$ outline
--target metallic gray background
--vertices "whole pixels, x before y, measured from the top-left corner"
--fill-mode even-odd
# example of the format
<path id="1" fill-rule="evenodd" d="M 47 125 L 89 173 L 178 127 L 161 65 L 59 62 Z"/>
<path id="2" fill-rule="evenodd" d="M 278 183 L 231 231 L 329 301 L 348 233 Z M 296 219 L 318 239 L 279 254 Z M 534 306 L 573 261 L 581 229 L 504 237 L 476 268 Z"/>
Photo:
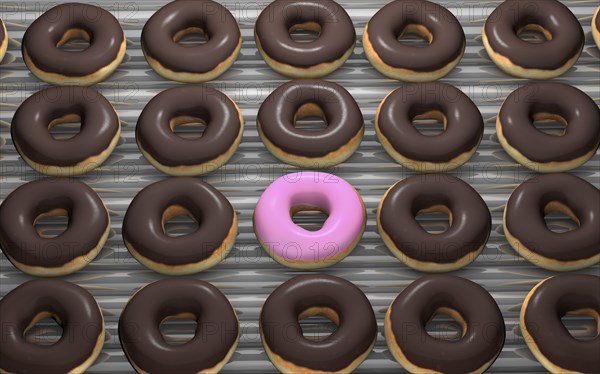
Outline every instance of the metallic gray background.
<path id="1" fill-rule="evenodd" d="M 238 349 L 223 372 L 277 372 L 264 353 L 258 333 L 258 314 L 265 299 L 276 286 L 300 272 L 288 269 L 272 261 L 259 246 L 252 230 L 251 216 L 258 197 L 270 181 L 294 169 L 277 161 L 263 146 L 256 131 L 255 118 L 259 105 L 272 90 L 289 79 L 273 72 L 261 59 L 253 40 L 253 26 L 256 16 L 269 1 L 221 1 L 238 19 L 243 35 L 243 45 L 239 58 L 228 72 L 215 81 L 206 83 L 229 94 L 241 108 L 246 124 L 242 144 L 226 166 L 202 178 L 216 187 L 228 197 L 238 213 L 239 233 L 234 250 L 220 265 L 193 277 L 211 282 L 226 294 L 240 317 L 242 335 Z M 486 248 L 473 264 L 454 273 L 479 283 L 491 293 L 501 308 L 507 327 L 505 347 L 490 372 L 544 372 L 543 368 L 532 356 L 520 335 L 518 317 L 522 300 L 535 283 L 552 274 L 527 262 L 514 253 L 502 234 L 502 212 L 509 192 L 533 173 L 515 164 L 502 149 L 495 136 L 495 117 L 504 98 L 524 82 L 501 73 L 488 58 L 481 41 L 481 28 L 486 17 L 501 1 L 437 0 L 459 17 L 467 38 L 466 52 L 458 67 L 441 81 L 460 87 L 478 105 L 486 124 L 484 138 L 475 156 L 465 165 L 452 173 L 466 180 L 482 195 L 492 212 L 493 224 L 491 236 Z M 165 1 L 121 1 L 101 0 L 94 3 L 111 11 L 122 23 L 127 39 L 127 52 L 123 63 L 110 79 L 95 86 L 114 104 L 122 121 L 122 135 L 117 148 L 102 167 L 81 178 L 98 192 L 111 212 L 112 232 L 101 254 L 81 272 L 63 278 L 87 288 L 95 297 L 102 309 L 106 324 L 106 340 L 102 354 L 88 372 L 128 373 L 133 371 L 118 343 L 117 323 L 120 312 L 130 295 L 141 286 L 164 277 L 143 267 L 130 257 L 121 240 L 121 222 L 132 196 L 144 186 L 166 177 L 152 168 L 140 154 L 135 142 L 134 129 L 138 115 L 148 100 L 161 91 L 180 84 L 161 78 L 148 67 L 140 48 L 140 32 L 145 22 Z M 386 1 L 363 1 L 345 0 L 340 2 L 354 21 L 358 37 L 354 53 L 342 67 L 326 78 L 345 86 L 358 102 L 365 118 L 366 133 L 358 151 L 346 162 L 329 171 L 344 178 L 358 189 L 366 204 L 368 215 L 367 229 L 358 247 L 343 262 L 319 272 L 337 275 L 356 283 L 367 295 L 374 308 L 379 325 L 379 336 L 374 350 L 356 372 L 397 372 L 402 370 L 391 356 L 382 334 L 384 313 L 395 296 L 410 282 L 422 275 L 407 268 L 391 255 L 376 232 L 375 214 L 377 205 L 384 191 L 397 180 L 413 174 L 391 161 L 376 139 L 373 122 L 376 108 L 385 95 L 402 84 L 385 78 L 372 68 L 364 56 L 361 40 L 364 24 Z M 9 128 L 14 111 L 27 96 L 46 86 L 29 73 L 21 56 L 20 41 L 27 27 L 36 17 L 55 3 L 27 1 L 2 1 L 0 15 L 6 24 L 10 40 L 7 54 L 0 66 L 0 199 L 4 198 L 20 184 L 43 177 L 23 163 L 12 143 Z M 593 42 L 590 23 L 598 0 L 564 0 L 584 26 L 586 46 L 576 66 L 556 81 L 572 84 L 600 103 L 600 53 Z M 2 254 L 0 260 L 0 295 L 4 295 L 18 285 L 32 278 L 16 270 Z M 600 158 L 597 153 L 592 160 L 571 172 L 598 186 L 600 182 Z M 575 321 L 573 325 L 581 334 L 592 327 Z M 599 274 L 600 267 L 596 266 L 580 272 Z"/>

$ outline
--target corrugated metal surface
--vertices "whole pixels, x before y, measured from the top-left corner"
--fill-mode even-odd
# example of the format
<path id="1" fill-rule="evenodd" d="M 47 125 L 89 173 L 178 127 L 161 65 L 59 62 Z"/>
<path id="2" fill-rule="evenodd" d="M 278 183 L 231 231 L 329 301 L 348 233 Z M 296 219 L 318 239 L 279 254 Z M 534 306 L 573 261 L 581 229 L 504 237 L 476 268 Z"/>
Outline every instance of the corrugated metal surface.
<path id="1" fill-rule="evenodd" d="M 242 331 L 239 347 L 224 372 L 276 372 L 263 351 L 258 331 L 258 314 L 265 299 L 276 286 L 299 272 L 287 269 L 271 260 L 258 245 L 252 229 L 251 215 L 259 195 L 270 182 L 293 169 L 279 162 L 265 149 L 257 134 L 255 120 L 259 105 L 272 90 L 289 79 L 272 72 L 260 57 L 253 40 L 253 25 L 257 15 L 267 2 L 223 1 L 239 21 L 244 39 L 240 57 L 230 70 L 217 80 L 207 84 L 223 91 L 232 97 L 242 110 L 246 126 L 241 146 L 228 165 L 202 178 L 226 194 L 238 212 L 239 233 L 234 250 L 221 264 L 194 277 L 212 282 L 227 295 L 239 315 Z M 112 228 L 110 237 L 98 258 L 80 272 L 64 278 L 86 288 L 95 296 L 103 311 L 106 324 L 106 340 L 102 354 L 89 372 L 120 373 L 133 372 L 118 342 L 117 322 L 121 310 L 131 294 L 140 287 L 163 276 L 146 269 L 129 255 L 121 240 L 121 222 L 132 196 L 144 186 L 166 177 L 151 167 L 140 154 L 135 143 L 134 128 L 138 115 L 149 99 L 164 89 L 178 85 L 156 75 L 148 66 L 140 49 L 140 33 L 144 23 L 164 1 L 124 1 L 101 0 L 94 2 L 113 12 L 122 23 L 128 42 L 126 59 L 110 79 L 96 86 L 115 106 L 122 121 L 123 131 L 119 145 L 104 166 L 81 178 L 98 192 L 112 213 Z M 530 264 L 516 255 L 502 235 L 502 213 L 507 197 L 514 187 L 532 173 L 516 165 L 502 149 L 495 136 L 495 117 L 504 98 L 525 81 L 513 79 L 496 68 L 486 55 L 481 40 L 481 30 L 484 19 L 501 1 L 439 1 L 459 17 L 467 37 L 467 49 L 459 67 L 441 81 L 458 86 L 474 100 L 485 118 L 485 135 L 477 153 L 467 164 L 452 173 L 470 183 L 482 195 L 492 212 L 493 222 L 492 234 L 485 250 L 473 264 L 454 273 L 479 283 L 489 291 L 499 304 L 506 321 L 506 345 L 490 372 L 543 372 L 543 368 L 531 355 L 519 332 L 518 315 L 523 298 L 534 283 L 552 274 Z M 373 122 L 376 107 L 386 94 L 401 84 L 383 77 L 370 66 L 363 53 L 361 38 L 364 25 L 386 1 L 361 1 L 345 0 L 340 2 L 352 17 L 359 37 L 354 53 L 342 67 L 326 78 L 345 86 L 359 103 L 366 122 L 366 133 L 358 151 L 346 162 L 329 171 L 343 177 L 359 190 L 367 206 L 368 224 L 363 239 L 353 253 L 342 262 L 321 272 L 344 277 L 361 287 L 373 305 L 379 324 L 379 336 L 375 348 L 357 372 L 396 372 L 402 370 L 390 355 L 382 333 L 384 313 L 395 296 L 410 282 L 422 275 L 405 267 L 391 255 L 376 232 L 375 211 L 383 192 L 397 180 L 413 174 L 392 162 L 376 139 Z M 53 3 L 27 1 L 1 2 L 1 17 L 6 23 L 10 39 L 8 52 L 1 66 L 0 80 L 1 120 L 0 198 L 4 198 L 20 184 L 42 177 L 23 163 L 10 139 L 9 126 L 15 110 L 27 96 L 46 86 L 29 73 L 21 56 L 20 41 L 28 25 Z M 586 44 L 582 55 L 574 68 L 556 80 L 576 86 L 600 103 L 600 52 L 593 43 L 590 22 L 598 0 L 564 0 L 582 24 L 586 33 Z M 31 277 L 16 270 L 2 254 L 0 258 L 0 292 L 2 296 Z M 597 153 L 592 160 L 573 172 L 598 186 L 600 182 L 600 157 Z M 596 266 L 581 272 L 599 274 L 600 267 Z M 574 321 L 580 332 L 589 326 Z"/>

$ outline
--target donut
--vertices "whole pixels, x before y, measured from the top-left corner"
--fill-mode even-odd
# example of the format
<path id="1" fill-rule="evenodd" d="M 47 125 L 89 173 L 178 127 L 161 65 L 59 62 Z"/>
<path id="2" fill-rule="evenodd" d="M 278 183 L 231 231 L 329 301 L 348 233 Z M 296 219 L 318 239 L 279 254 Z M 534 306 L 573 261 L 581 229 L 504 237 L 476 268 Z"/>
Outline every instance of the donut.
<path id="1" fill-rule="evenodd" d="M 482 138 L 484 129 L 483 119 L 476 105 L 463 92 L 452 86 L 442 83 L 433 82 L 405 85 L 393 91 L 385 97 L 378 108 L 375 118 L 376 135 L 385 150 L 395 161 L 412 170 L 422 172 L 440 172 L 453 170 L 466 162 L 476 151 Z M 444 122 L 444 131 L 435 137 L 421 134 L 411 122 L 416 119 L 434 119 Z"/>
<path id="2" fill-rule="evenodd" d="M 596 152 L 600 143 L 600 110 L 594 101 L 583 92 L 576 88 L 565 84 L 552 82 L 540 82 L 526 85 L 517 89 L 506 98 L 497 117 L 496 124 L 497 135 L 501 145 L 510 156 L 522 165 L 537 172 L 545 173 L 566 171 L 579 167 L 589 160 Z M 566 127 L 565 134 L 558 136 L 545 133 L 535 128 L 534 124 L 535 120 L 551 120 L 563 123 Z"/>
<path id="3" fill-rule="evenodd" d="M 396 183 L 386 191 L 378 207 L 377 214 L 377 224 L 378 230 L 385 244 L 396 257 L 411 268 L 426 272 L 443 272 L 457 270 L 473 262 L 485 247 L 490 234 L 491 224 L 491 215 L 484 201 L 474 189 L 462 180 L 451 175 L 439 174 L 425 174 L 409 177 Z M 449 218 L 449 228 L 441 233 L 429 233 L 423 229 L 415 219 L 416 215 L 427 212 L 435 212 L 446 213 Z"/>
<path id="4" fill-rule="evenodd" d="M 259 321 L 261 338 L 267 355 L 276 368 L 283 373 L 312 373 L 316 374 L 335 373 L 349 373 L 357 368 L 373 349 L 377 336 L 377 325 L 373 310 L 367 298 L 361 290 L 351 282 L 334 276 L 322 274 L 307 274 L 293 277 L 279 286 L 269 295 L 262 308 Z M 337 329 L 330 336 L 318 341 L 310 340 L 303 336 L 299 320 L 320 314 L 329 319 L 337 325 Z"/>
<path id="5" fill-rule="evenodd" d="M 36 180 L 22 185 L 9 194 L 0 207 L 0 246 L 5 255 L 15 267 L 28 274 L 38 276 L 64 276 L 80 270 L 93 260 L 101 250 L 110 232 L 110 220 L 108 212 L 100 197 L 89 187 L 79 180 L 63 178 L 50 178 Z M 54 216 L 69 216 L 69 221 L 65 231 L 55 237 L 44 237 L 39 235 L 34 226 L 38 220 Z"/>
<path id="6" fill-rule="evenodd" d="M 536 176 L 525 181 L 511 193 L 505 207 L 503 221 L 504 233 L 509 243 L 518 254 L 528 261 L 542 268 L 557 271 L 566 271 L 582 269 L 600 263 L 600 233 L 598 229 L 600 222 L 600 191 L 591 184 L 572 174 L 561 173 Z M 550 230 L 545 224 L 544 215 L 554 212 L 561 212 L 577 223 L 578 228 L 567 232 L 557 233 Z"/>
<path id="7" fill-rule="evenodd" d="M 596 336 L 592 341 L 583 341 L 573 338 L 560 319 L 566 315 L 588 315 L 593 318 L 599 323 L 600 319 L 600 277 L 594 275 L 578 274 L 561 274 L 542 280 L 529 292 L 524 301 L 520 314 L 520 322 L 521 332 L 527 345 L 537 360 L 551 373 L 597 373 L 600 368 L 600 338 Z"/>
<path id="8" fill-rule="evenodd" d="M 189 83 L 206 82 L 217 78 L 230 68 L 237 58 L 242 46 L 242 36 L 238 25 L 233 15 L 223 6 L 211 0 L 187 0 L 185 1 L 173 1 L 162 7 L 150 17 L 143 28 L 141 38 L 142 49 L 147 62 L 155 72 L 167 79 Z M 180 43 L 181 38 L 192 33 L 204 34 L 208 40 L 200 45 L 185 45 Z"/>
<path id="9" fill-rule="evenodd" d="M 600 49 L 600 8 L 599 6 L 595 13 L 592 20 L 592 30 L 593 38 L 597 47 Z"/>
<path id="10" fill-rule="evenodd" d="M 215 188 L 198 179 L 187 177 L 176 177 L 156 182 L 142 189 L 134 198 L 128 208 L 123 221 L 122 233 L 124 242 L 131 255 L 145 266 L 159 273 L 171 275 L 182 275 L 196 273 L 216 265 L 228 255 L 234 243 L 237 233 L 237 219 L 235 211 L 227 199 Z M 186 215 L 198 222 L 199 226 L 197 230 L 184 236 L 172 237 L 166 234 L 164 226 L 170 219 L 180 215 Z"/>
<path id="11" fill-rule="evenodd" d="M 351 55 L 355 46 L 356 35 L 353 23 L 346 11 L 333 0 L 275 0 L 265 7 L 256 20 L 254 34 L 256 45 L 262 57 L 271 68 L 278 73 L 293 78 L 318 78 L 330 74 L 341 66 Z M 319 34 L 316 40 L 304 43 L 293 40 L 290 33 L 296 30 L 309 30 Z"/>
<path id="12" fill-rule="evenodd" d="M 387 344 L 394 358 L 410 373 L 482 373 L 493 364 L 503 348 L 505 337 L 505 327 L 502 314 L 493 297 L 482 286 L 463 278 L 445 274 L 430 274 L 422 277 L 413 282 L 398 295 L 387 310 L 384 326 Z M 438 314 L 445 314 L 451 317 L 462 326 L 462 334 L 459 340 L 453 341 L 431 336 L 425 329 L 427 323 Z"/>
<path id="13" fill-rule="evenodd" d="M 7 49 L 8 43 L 8 36 L 6 28 L 4 23 L 2 19 L 0 17 L 0 62 L 2 61 L 5 55 Z"/>
<path id="14" fill-rule="evenodd" d="M 365 27 L 363 35 L 363 47 L 367 58 L 374 68 L 387 77 L 398 80 L 410 82 L 425 82 L 432 81 L 442 78 L 455 68 L 463 56 L 466 45 L 465 35 L 459 22 L 451 12 L 442 6 L 425 0 L 397 0 L 389 3 L 380 9 L 369 21 Z M 398 41 L 398 38 L 407 33 L 418 34 L 430 43 L 424 47 L 406 45 Z"/>
<path id="15" fill-rule="evenodd" d="M 120 137 L 121 130 L 119 117 L 109 101 L 93 88 L 78 87 L 50 87 L 33 94 L 22 103 L 14 114 L 11 125 L 11 136 L 16 149 L 27 164 L 40 173 L 53 176 L 75 176 L 85 174 L 99 167 L 110 155 L 116 146 Z M 67 139 L 55 139 L 49 130 L 54 126 L 64 123 L 73 123 L 81 122 L 80 130 L 77 135 Z"/>
<path id="16" fill-rule="evenodd" d="M 136 140 L 141 153 L 158 170 L 166 174 L 178 176 L 195 176 L 211 172 L 225 164 L 235 152 L 242 139 L 244 123 L 241 112 L 237 106 L 228 96 L 217 90 L 206 86 L 182 86 L 165 90 L 150 100 L 141 113 L 136 126 Z M 174 133 L 174 127 L 193 122 L 205 123 L 206 127 L 201 137 L 196 139 L 185 139 Z"/>
<path id="17" fill-rule="evenodd" d="M 111 13 L 97 6 L 79 3 L 66 3 L 51 8 L 34 21 L 25 32 L 22 41 L 22 52 L 25 63 L 30 71 L 39 79 L 54 85 L 93 85 L 106 79 L 115 71 L 123 59 L 126 48 L 126 40 L 119 22 Z M 67 51 L 59 48 L 73 38 L 81 38 L 89 42 L 89 47 L 81 51 Z"/>
<path id="18" fill-rule="evenodd" d="M 159 280 L 143 287 L 132 296 L 125 306 L 119 319 L 118 328 L 119 340 L 128 360 L 138 373 L 217 373 L 229 361 L 237 346 L 239 338 L 239 323 L 235 312 L 228 300 L 219 289 L 207 282 L 194 279 L 179 278 Z M 164 321 L 174 319 L 192 319 L 198 322 L 194 337 L 183 345 L 172 346 L 166 342 L 160 330 L 160 326 Z"/>
<path id="19" fill-rule="evenodd" d="M 484 46 L 491 60 L 503 71 L 508 74 L 519 78 L 544 80 L 557 77 L 567 72 L 577 61 L 582 51 L 585 39 L 583 30 L 579 22 L 567 6 L 556 0 L 506 0 L 489 15 L 484 25 L 482 37 Z M 533 43 L 520 39 L 519 34 L 525 30 L 533 30 L 543 33 L 546 40 L 541 43 Z"/>
<path id="20" fill-rule="evenodd" d="M 256 206 L 253 217 L 254 231 L 262 247 L 277 262 L 288 267 L 298 269 L 316 269 L 328 267 L 340 261 L 350 253 L 361 239 L 366 223 L 366 212 L 362 199 L 354 187 L 341 178 L 330 174 L 318 172 L 299 172 L 285 175 L 277 179 L 263 192 Z M 318 210 L 329 215 L 319 231 L 309 231 L 295 224 L 292 219 L 294 214 L 304 210 Z"/>
<path id="21" fill-rule="evenodd" d="M 91 294 L 81 287 L 60 279 L 38 279 L 25 282 L 12 290 L 0 300 L 0 326 L 2 326 L 2 348 L 0 352 L 0 373 L 23 373 L 36 374 L 59 373 L 82 373 L 93 364 L 101 352 L 105 339 L 104 324 L 101 310 Z M 50 346 L 35 344 L 26 340 L 25 334 L 40 321 L 47 318 L 51 318 L 62 327 L 62 338 Z"/>
<path id="22" fill-rule="evenodd" d="M 257 128 L 262 141 L 270 152 L 281 161 L 302 167 L 318 169 L 335 165 L 347 160 L 358 148 L 364 133 L 364 122 L 359 106 L 347 90 L 335 83 L 310 79 L 298 79 L 285 83 L 272 92 L 261 105 L 257 117 Z M 297 119 L 310 116 L 321 117 L 327 124 L 326 128 L 318 131 L 299 129 L 295 127 Z"/>

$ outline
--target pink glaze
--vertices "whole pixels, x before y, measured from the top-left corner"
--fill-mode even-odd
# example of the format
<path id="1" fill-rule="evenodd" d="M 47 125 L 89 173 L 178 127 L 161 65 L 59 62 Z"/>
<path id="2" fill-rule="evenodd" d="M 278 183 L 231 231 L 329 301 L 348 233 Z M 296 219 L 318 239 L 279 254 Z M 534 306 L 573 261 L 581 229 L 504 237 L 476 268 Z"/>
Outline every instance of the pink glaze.
<path id="1" fill-rule="evenodd" d="M 311 171 L 287 174 L 277 179 L 264 191 L 257 204 L 254 214 L 254 225 L 255 231 L 261 241 L 276 258 L 285 261 L 301 261 L 300 267 L 309 263 L 311 268 L 326 267 L 338 261 L 346 255 L 341 253 L 349 251 L 365 226 L 365 210 L 360 197 L 354 187 L 341 178 L 330 174 Z M 306 205 L 319 207 L 329 214 L 320 231 L 308 231 L 293 223 L 290 210 L 298 205 Z M 292 268 L 293 264 L 285 263 Z"/>

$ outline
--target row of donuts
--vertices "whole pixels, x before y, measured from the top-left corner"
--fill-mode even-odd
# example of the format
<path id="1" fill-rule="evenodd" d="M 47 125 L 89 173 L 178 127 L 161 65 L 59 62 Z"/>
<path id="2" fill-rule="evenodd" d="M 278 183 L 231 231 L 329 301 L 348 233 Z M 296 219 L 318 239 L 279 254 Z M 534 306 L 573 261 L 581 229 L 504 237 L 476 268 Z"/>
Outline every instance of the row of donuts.
<path id="1" fill-rule="evenodd" d="M 484 201 L 474 189 L 459 178 L 444 174 L 423 174 L 402 179 L 387 190 L 377 208 L 377 228 L 385 244 L 398 259 L 411 268 L 427 272 L 440 272 L 457 270 L 473 262 L 486 246 L 491 231 L 491 215 Z M 127 209 L 122 226 L 123 241 L 134 258 L 147 267 L 162 274 L 177 275 L 193 274 L 214 266 L 227 257 L 235 242 L 238 227 L 236 212 L 225 196 L 212 186 L 196 178 L 176 177 L 149 184 L 136 195 Z M 110 230 L 109 214 L 100 197 L 83 182 L 66 178 L 49 178 L 26 183 L 9 194 L 0 207 L 0 244 L 5 255 L 16 267 L 26 273 L 39 276 L 60 276 L 76 272 L 92 261 L 103 247 Z M 366 211 L 362 199 L 354 187 L 340 177 L 320 172 L 300 172 L 285 175 L 275 180 L 261 195 L 253 214 L 254 231 L 261 246 L 274 260 L 287 267 L 306 270 L 328 267 L 344 259 L 361 240 L 366 224 Z M 537 176 L 525 181 L 512 192 L 506 205 L 503 221 L 504 234 L 517 253 L 535 265 L 557 271 L 578 270 L 600 262 L 600 236 L 597 231 L 600 214 L 600 191 L 589 183 L 572 174 L 560 173 Z M 38 235 L 34 223 L 45 216 L 69 216 L 69 225 L 60 236 L 49 238 Z M 415 217 L 425 212 L 442 212 L 449 217 L 450 227 L 442 233 L 431 233 L 422 228 Z M 303 210 L 321 210 L 329 216 L 318 231 L 306 230 L 293 222 L 292 215 Z M 165 223 L 176 216 L 187 216 L 200 224 L 195 231 L 182 236 L 172 237 L 165 232 Z M 579 225 L 576 229 L 562 233 L 553 232 L 545 224 L 544 215 L 561 211 Z"/>
<path id="2" fill-rule="evenodd" d="M 106 160 L 117 145 L 121 131 L 118 115 L 108 100 L 93 88 L 79 87 L 50 87 L 33 94 L 20 105 L 12 119 L 11 132 L 13 143 L 25 162 L 40 173 L 53 176 L 74 176 L 92 171 Z M 141 112 L 136 125 L 136 141 L 143 156 L 156 168 L 166 174 L 178 176 L 195 176 L 211 172 L 226 163 L 235 152 L 242 139 L 244 119 L 237 105 L 226 94 L 207 86 L 191 85 L 167 89 L 151 99 Z M 461 166 L 475 153 L 483 136 L 484 122 L 480 112 L 468 96 L 455 87 L 439 82 L 406 84 L 388 94 L 379 105 L 374 122 L 378 140 L 393 159 L 408 169 L 421 172 L 446 172 Z M 259 135 L 266 148 L 279 160 L 300 167 L 319 169 L 331 167 L 348 159 L 358 149 L 365 130 L 364 120 L 359 106 L 347 90 L 338 84 L 322 80 L 298 79 L 285 83 L 273 91 L 262 103 L 257 113 L 256 122 Z M 496 133 L 501 144 L 510 156 L 524 166 L 539 172 L 562 172 L 578 167 L 593 157 L 600 143 L 600 110 L 593 100 L 577 88 L 562 83 L 540 82 L 528 84 L 513 91 L 504 101 L 496 120 Z M 68 139 L 56 139 L 49 133 L 52 127 L 62 123 L 82 121 L 78 135 Z M 417 119 L 436 119 L 444 123 L 444 132 L 430 137 L 420 132 L 412 123 Z M 196 122 L 206 124 L 202 137 L 187 140 L 175 133 L 175 127 Z M 567 127 L 562 136 L 553 136 L 536 129 L 534 121 L 549 120 L 561 122 Z M 328 125 L 323 129 L 313 131 L 296 127 L 298 120 L 314 116 L 321 117 Z"/>
<path id="3" fill-rule="evenodd" d="M 93 5 L 78 3 L 69 3 L 52 7 L 30 25 L 23 37 L 22 52 L 25 63 L 32 73 L 40 79 L 56 85 L 91 85 L 104 80 L 117 68 L 125 56 L 126 40 L 118 20 L 107 11 Z M 384 6 L 368 21 L 363 34 L 363 47 L 367 58 L 379 72 L 390 78 L 412 82 L 432 81 L 445 76 L 458 64 L 466 49 L 466 39 L 459 20 L 443 6 L 424 0 L 395 0 Z M 142 49 L 149 65 L 159 74 L 168 79 L 191 83 L 203 82 L 215 79 L 228 69 L 238 57 L 242 44 L 242 36 L 234 16 L 223 6 L 210 0 L 172 1 L 152 15 L 143 27 L 141 38 Z M 488 17 L 483 28 L 483 43 L 491 60 L 505 72 L 521 78 L 546 79 L 556 77 L 568 71 L 579 58 L 585 42 L 582 26 L 569 9 L 557 0 L 505 0 Z M 275 0 L 262 11 L 255 24 L 255 41 L 260 54 L 272 69 L 284 75 L 297 78 L 317 78 L 331 73 L 344 63 L 354 50 L 356 35 L 352 20 L 343 8 L 332 0 Z M 74 54 L 59 48 L 72 38 L 83 38 L 89 42 L 89 48 Z M 407 33 L 419 34 L 430 43 L 426 47 L 420 48 L 398 42 L 398 38 Z M 308 43 L 294 41 L 290 33 L 298 29 L 318 32 L 317 39 Z M 518 37 L 523 30 L 538 30 L 547 38 L 543 43 L 533 44 Z M 203 44 L 191 46 L 181 43 L 182 38 L 193 33 L 202 33 L 209 39 Z M 600 22 L 597 10 L 592 21 L 593 36 L 600 47 Z M 6 29 L 2 23 L 1 57 L 6 50 L 7 42 Z"/>
<path id="4" fill-rule="evenodd" d="M 427 275 L 416 280 L 403 289 L 387 309 L 383 334 L 393 358 L 411 373 L 434 372 L 483 373 L 493 364 L 504 346 L 505 326 L 502 314 L 493 297 L 477 283 L 452 275 Z M 311 274 L 295 276 L 277 287 L 264 302 L 259 318 L 260 334 L 265 352 L 275 367 L 283 373 L 348 373 L 357 368 L 372 351 L 378 336 L 377 324 L 372 305 L 362 291 L 351 282 L 331 275 Z M 236 350 L 241 333 L 236 313 L 226 296 L 209 282 L 188 278 L 157 280 L 137 290 L 126 304 L 119 318 L 118 329 L 119 340 L 129 362 L 138 373 L 216 373 L 227 363 Z M 93 364 L 102 350 L 105 338 L 103 314 L 92 295 L 82 287 L 59 279 L 41 279 L 26 282 L 9 292 L 0 302 L 0 322 L 5 330 L 5 343 L 0 351 L 0 370 L 6 372 L 49 373 L 81 373 Z M 520 327 L 525 341 L 534 355 L 546 369 L 553 373 L 572 372 L 593 373 L 600 365 L 600 340 L 584 341 L 573 339 L 559 319 L 567 313 L 581 313 L 592 316 L 600 311 L 600 276 L 571 274 L 554 276 L 541 281 L 526 296 L 520 311 Z M 25 335 L 39 320 L 48 317 L 56 319 L 70 339 L 62 339 L 50 349 L 26 342 Z M 197 321 L 196 334 L 184 345 L 170 345 L 160 332 L 160 324 L 169 319 L 189 319 Z M 427 323 L 439 314 L 451 315 L 462 327 L 459 341 L 437 339 L 426 330 Z M 337 325 L 336 331 L 320 342 L 303 336 L 300 320 L 316 315 L 325 316 Z"/>

